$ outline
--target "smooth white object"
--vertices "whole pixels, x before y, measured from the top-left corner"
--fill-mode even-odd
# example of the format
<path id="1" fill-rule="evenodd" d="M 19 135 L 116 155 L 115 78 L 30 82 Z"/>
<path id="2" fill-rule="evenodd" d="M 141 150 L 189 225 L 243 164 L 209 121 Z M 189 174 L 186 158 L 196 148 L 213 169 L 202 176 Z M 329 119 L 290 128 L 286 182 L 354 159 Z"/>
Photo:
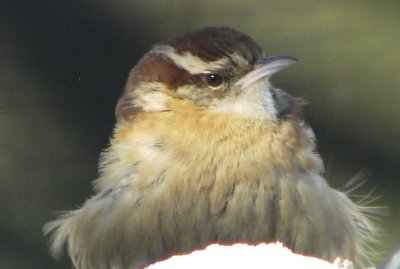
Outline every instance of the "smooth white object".
<path id="1" fill-rule="evenodd" d="M 261 244 L 255 246 L 251 246 L 246 244 L 237 244 L 230 246 L 224 246 L 216 244 L 211 245 L 203 250 L 198 250 L 186 255 L 182 255 L 174 256 L 164 261 L 158 262 L 146 268 L 149 269 L 170 269 L 223 268 L 244 268 L 259 269 L 263 268 L 268 269 L 283 269 L 287 268 L 306 269 L 315 269 L 352 268 L 352 264 L 350 267 L 339 265 L 335 261 L 335 265 L 323 260 L 317 258 L 295 254 L 290 250 L 279 243 Z"/>

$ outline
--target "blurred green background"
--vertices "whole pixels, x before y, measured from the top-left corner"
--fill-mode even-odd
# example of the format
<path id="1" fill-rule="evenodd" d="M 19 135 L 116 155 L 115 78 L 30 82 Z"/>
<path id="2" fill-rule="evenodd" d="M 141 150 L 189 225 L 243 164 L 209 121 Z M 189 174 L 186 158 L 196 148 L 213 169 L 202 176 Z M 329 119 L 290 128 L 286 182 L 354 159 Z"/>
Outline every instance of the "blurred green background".
<path id="1" fill-rule="evenodd" d="M 300 58 L 301 64 L 274 77 L 275 85 L 307 100 L 308 104 L 305 108 L 306 119 L 313 127 L 318 139 L 318 148 L 324 159 L 330 184 L 339 188 L 361 170 L 368 170 L 368 183 L 356 192 L 365 193 L 374 188 L 380 199 L 373 204 L 388 206 L 390 215 L 381 217 L 381 224 L 385 231 L 379 250 L 383 256 L 400 244 L 400 74 L 400 1 L 278 1 L 240 1 L 226 0 L 184 1 L 129 0 L 27 1 L 1 1 L 0 18 L 0 268 L 14 269 L 43 268 L 72 268 L 67 259 L 57 263 L 47 253 L 46 241 L 41 232 L 43 224 L 53 218 L 55 211 L 77 208 L 91 193 L 91 181 L 97 177 L 97 161 L 100 151 L 107 145 L 114 121 L 114 107 L 121 93 L 129 71 L 152 44 L 201 27 L 225 25 L 234 27 L 254 37 L 265 49 L 268 55 L 291 55 Z"/>

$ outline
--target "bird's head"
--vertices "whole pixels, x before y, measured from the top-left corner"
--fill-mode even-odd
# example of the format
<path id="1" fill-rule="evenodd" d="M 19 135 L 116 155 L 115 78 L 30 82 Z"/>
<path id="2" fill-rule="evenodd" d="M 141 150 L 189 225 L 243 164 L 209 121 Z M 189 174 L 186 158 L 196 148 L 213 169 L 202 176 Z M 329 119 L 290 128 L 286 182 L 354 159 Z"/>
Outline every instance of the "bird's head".
<path id="1" fill-rule="evenodd" d="M 167 111 L 171 110 L 171 103 L 177 101 L 188 102 L 202 109 L 209 109 L 218 112 L 236 113 L 247 116 L 262 118 L 277 119 L 289 116 L 293 113 L 298 113 L 298 107 L 293 97 L 281 90 L 272 87 L 268 80 L 272 75 L 283 69 L 292 65 L 298 61 L 294 58 L 289 56 L 278 56 L 266 57 L 261 47 L 250 37 L 231 28 L 225 27 L 211 27 L 180 36 L 168 42 L 154 46 L 139 62 L 133 69 L 130 74 L 125 91 L 117 106 L 116 114 L 118 121 L 130 121 L 138 111 L 153 112 Z"/>

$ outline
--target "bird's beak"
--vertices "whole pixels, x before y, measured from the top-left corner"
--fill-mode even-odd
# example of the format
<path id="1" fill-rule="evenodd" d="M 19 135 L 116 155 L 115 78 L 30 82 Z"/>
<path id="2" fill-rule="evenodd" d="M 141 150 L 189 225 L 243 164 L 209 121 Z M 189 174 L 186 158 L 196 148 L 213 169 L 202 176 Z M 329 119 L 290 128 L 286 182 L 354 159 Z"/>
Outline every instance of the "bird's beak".
<path id="1" fill-rule="evenodd" d="M 294 64 L 298 63 L 298 61 L 295 57 L 287 56 L 272 56 L 268 57 L 265 57 L 257 61 L 254 65 L 254 69 L 245 75 L 239 80 L 236 83 L 236 85 L 242 87 L 240 88 L 245 88 L 256 81 L 263 78 L 268 78 L 276 73 L 293 65 Z"/>

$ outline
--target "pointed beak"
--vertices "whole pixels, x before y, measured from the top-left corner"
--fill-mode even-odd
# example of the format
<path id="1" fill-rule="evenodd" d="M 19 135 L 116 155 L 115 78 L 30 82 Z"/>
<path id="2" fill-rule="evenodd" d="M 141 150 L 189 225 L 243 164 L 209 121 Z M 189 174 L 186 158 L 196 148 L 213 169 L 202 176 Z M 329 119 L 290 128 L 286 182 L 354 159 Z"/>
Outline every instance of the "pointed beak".
<path id="1" fill-rule="evenodd" d="M 254 64 L 254 69 L 245 75 L 238 81 L 237 80 L 236 85 L 242 87 L 240 88 L 245 88 L 251 84 L 263 78 L 269 78 L 276 73 L 293 65 L 299 62 L 296 58 L 289 56 L 272 56 L 270 57 L 266 57 L 259 60 Z"/>

